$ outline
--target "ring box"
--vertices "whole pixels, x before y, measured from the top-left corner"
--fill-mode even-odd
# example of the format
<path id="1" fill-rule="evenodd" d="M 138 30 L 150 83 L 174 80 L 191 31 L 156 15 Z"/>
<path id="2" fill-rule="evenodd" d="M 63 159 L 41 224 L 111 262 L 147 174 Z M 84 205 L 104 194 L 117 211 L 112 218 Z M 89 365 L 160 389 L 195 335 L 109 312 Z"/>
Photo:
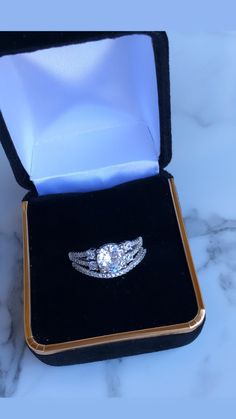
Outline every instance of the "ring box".
<path id="1" fill-rule="evenodd" d="M 171 159 L 171 135 L 168 39 L 164 32 L 17 32 L 0 34 L 0 138 L 18 183 L 28 191 L 22 202 L 24 251 L 24 316 L 25 340 L 30 350 L 42 361 L 51 365 L 64 365 L 101 360 L 177 347 L 191 342 L 199 335 L 205 320 L 205 310 L 189 247 L 173 178 L 165 169 Z M 141 263 L 125 275 L 115 278 L 92 278 L 72 268 L 68 253 L 139 238 L 143 237 L 143 245 L 148 250 Z"/>

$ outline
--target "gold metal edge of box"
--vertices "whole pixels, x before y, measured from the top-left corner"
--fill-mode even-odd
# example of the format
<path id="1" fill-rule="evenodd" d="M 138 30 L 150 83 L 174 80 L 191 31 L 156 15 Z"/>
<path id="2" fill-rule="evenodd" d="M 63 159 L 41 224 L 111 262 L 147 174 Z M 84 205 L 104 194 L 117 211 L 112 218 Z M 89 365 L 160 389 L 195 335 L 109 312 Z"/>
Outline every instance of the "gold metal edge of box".
<path id="1" fill-rule="evenodd" d="M 194 319 L 186 323 L 177 324 L 159 327 L 119 333 L 96 337 L 47 345 L 38 343 L 33 336 L 31 326 L 31 311 L 30 288 L 30 264 L 29 251 L 28 228 L 28 221 L 27 217 L 28 201 L 23 201 L 22 205 L 23 223 L 23 241 L 24 263 L 24 324 L 25 340 L 32 351 L 40 355 L 48 355 L 72 349 L 83 348 L 98 345 L 107 344 L 124 341 L 142 339 L 174 334 L 189 333 L 196 329 L 203 323 L 205 316 L 205 309 L 194 266 L 189 246 L 179 203 L 177 193 L 173 179 L 169 179 L 169 184 L 183 244 L 195 292 L 198 307 L 198 311 Z"/>

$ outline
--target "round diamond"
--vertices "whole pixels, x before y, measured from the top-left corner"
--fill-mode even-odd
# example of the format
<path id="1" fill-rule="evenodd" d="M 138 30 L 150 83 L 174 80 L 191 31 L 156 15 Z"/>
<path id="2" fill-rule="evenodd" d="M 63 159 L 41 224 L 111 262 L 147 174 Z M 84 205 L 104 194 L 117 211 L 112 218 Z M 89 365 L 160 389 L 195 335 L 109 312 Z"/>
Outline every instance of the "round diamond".
<path id="1" fill-rule="evenodd" d="M 97 262 L 99 267 L 102 272 L 109 272 L 116 273 L 123 267 L 124 263 L 124 250 L 117 245 L 112 243 L 103 246 L 98 250 L 97 255 Z"/>

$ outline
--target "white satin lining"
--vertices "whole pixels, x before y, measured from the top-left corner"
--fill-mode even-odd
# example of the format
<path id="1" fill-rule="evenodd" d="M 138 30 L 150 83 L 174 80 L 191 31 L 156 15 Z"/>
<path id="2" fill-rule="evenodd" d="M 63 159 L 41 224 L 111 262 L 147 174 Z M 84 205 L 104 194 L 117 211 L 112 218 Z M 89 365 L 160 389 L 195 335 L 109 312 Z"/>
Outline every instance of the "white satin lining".
<path id="1" fill-rule="evenodd" d="M 11 136 L 21 161 L 40 194 L 77 191 L 86 191 L 107 188 L 131 180 L 153 175 L 158 172 L 158 158 L 160 151 L 159 120 L 156 71 L 151 38 L 145 35 L 129 35 L 117 39 L 96 41 L 87 43 L 47 49 L 30 53 L 24 53 L 0 58 L 0 106 Z"/>

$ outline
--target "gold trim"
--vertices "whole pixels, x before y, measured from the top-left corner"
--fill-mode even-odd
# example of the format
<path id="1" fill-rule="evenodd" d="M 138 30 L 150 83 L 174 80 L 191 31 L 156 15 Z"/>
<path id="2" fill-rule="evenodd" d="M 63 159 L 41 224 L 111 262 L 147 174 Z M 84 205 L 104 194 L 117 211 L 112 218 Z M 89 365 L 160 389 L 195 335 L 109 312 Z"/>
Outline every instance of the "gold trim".
<path id="1" fill-rule="evenodd" d="M 30 348 L 36 353 L 42 355 L 48 355 L 71 349 L 81 348 L 109 343 L 155 337 L 171 334 L 175 334 L 188 333 L 194 330 L 201 325 L 205 317 L 205 309 L 195 270 L 193 263 L 183 220 L 176 190 L 174 180 L 170 178 L 169 185 L 183 244 L 196 296 L 198 308 L 198 312 L 194 319 L 186 323 L 176 324 L 172 325 L 126 332 L 72 341 L 55 344 L 44 345 L 37 342 L 32 335 L 31 322 L 30 280 L 30 264 L 29 253 L 28 230 L 28 221 L 27 217 L 28 201 L 22 202 L 23 220 L 23 240 L 24 262 L 24 321 L 25 339 Z"/>

